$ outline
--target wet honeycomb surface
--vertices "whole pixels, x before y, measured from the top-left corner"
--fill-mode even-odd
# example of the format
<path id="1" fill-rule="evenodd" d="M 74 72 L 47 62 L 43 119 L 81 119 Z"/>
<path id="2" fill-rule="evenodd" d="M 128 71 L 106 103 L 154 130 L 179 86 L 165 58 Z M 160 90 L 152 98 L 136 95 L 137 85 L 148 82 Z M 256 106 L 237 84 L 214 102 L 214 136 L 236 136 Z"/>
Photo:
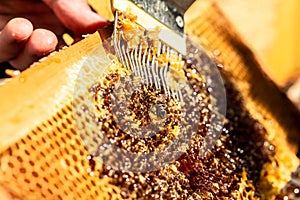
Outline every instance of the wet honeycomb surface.
<path id="1" fill-rule="evenodd" d="M 198 103 L 201 110 L 198 122 L 198 130 L 189 148 L 175 161 L 164 166 L 157 170 L 143 173 L 139 173 L 117 170 L 108 165 L 101 165 L 97 171 L 95 157 L 103 157 L 99 151 L 90 156 L 91 169 L 96 170 L 99 175 L 99 179 L 110 178 L 110 184 L 120 187 L 122 199 L 221 199 L 225 198 L 234 199 L 252 199 L 259 198 L 260 194 L 257 189 L 261 171 L 266 163 L 271 162 L 276 149 L 266 138 L 267 133 L 263 126 L 250 115 L 245 109 L 244 103 L 238 91 L 227 77 L 226 72 L 220 70 L 224 80 L 227 97 L 227 113 L 224 119 L 225 123 L 214 147 L 207 152 L 203 152 L 204 142 L 208 143 L 216 139 L 214 133 L 220 124 L 209 123 L 212 118 L 222 118 L 212 104 L 211 94 L 205 78 L 200 75 L 189 76 L 197 66 L 192 63 L 204 63 L 209 60 L 205 55 L 191 53 L 184 70 L 190 84 L 198 95 Z M 130 101 L 134 104 L 129 103 L 131 111 L 137 113 L 142 110 L 142 113 L 133 115 L 142 123 L 148 123 L 152 121 L 149 115 L 149 102 L 158 101 L 162 104 L 167 104 L 167 113 L 171 113 L 169 123 L 169 129 L 160 130 L 160 132 L 149 140 L 145 139 L 141 141 L 121 130 L 113 118 L 111 101 L 115 82 L 122 80 L 116 72 L 107 75 L 106 79 L 108 84 L 100 85 L 94 90 L 95 96 L 95 103 L 98 110 L 107 110 L 105 119 L 97 120 L 107 126 L 100 126 L 108 138 L 112 139 L 118 147 L 137 153 L 153 151 L 161 145 L 173 139 L 172 129 L 178 125 L 180 109 L 174 100 L 167 98 L 160 100 L 158 96 L 165 95 L 152 88 L 144 86 L 132 95 Z M 113 158 L 113 152 L 109 152 L 110 157 L 116 162 L 120 162 L 120 158 Z M 137 163 L 141 165 L 148 163 L 142 160 Z M 131 88 L 129 81 L 123 84 Z M 198 51 L 191 46 L 190 51 Z"/>
<path id="2" fill-rule="evenodd" d="M 290 180 L 276 197 L 277 200 L 295 200 L 300 199 L 300 167 L 298 167 L 296 171 L 292 173 L 291 178 L 291 180 Z"/>
<path id="3" fill-rule="evenodd" d="M 228 123 L 226 123 L 217 145 L 205 158 L 199 158 L 199 153 L 201 146 L 201 135 L 205 134 L 205 128 L 202 128 L 192 148 L 191 148 L 175 162 L 155 172 L 143 173 L 131 173 L 117 171 L 105 165 L 98 178 L 108 177 L 112 178 L 111 184 L 115 185 L 121 188 L 123 198 L 130 198 L 155 199 L 159 198 L 164 199 L 186 199 L 191 197 L 196 199 L 200 197 L 204 199 L 230 197 L 234 199 L 233 193 L 239 192 L 239 184 L 242 178 L 243 171 L 246 171 L 248 180 L 251 180 L 251 184 L 244 190 L 242 195 L 246 198 L 249 193 L 249 197 L 259 197 L 259 192 L 254 188 L 260 177 L 260 173 L 264 164 L 272 159 L 275 149 L 265 138 L 266 133 L 263 127 L 248 114 L 243 108 L 243 103 L 237 92 L 230 83 L 227 83 L 228 107 L 228 116 L 227 114 Z"/>
<path id="4" fill-rule="evenodd" d="M 219 116 L 218 109 L 213 106 L 213 101 L 219 101 L 218 94 L 212 99 L 210 95 L 212 90 L 206 83 L 208 79 L 199 74 L 190 76 L 197 67 L 197 63 L 202 63 L 204 67 L 211 60 L 205 55 L 200 53 L 190 45 L 184 72 L 198 99 L 198 106 L 201 106 L 196 133 L 193 137 L 192 143 L 175 161 L 149 172 L 131 172 L 113 169 L 109 164 L 99 161 L 100 152 L 90 152 L 83 145 L 74 120 L 74 114 L 72 104 L 81 104 L 81 99 L 74 99 L 74 102 L 67 102 L 65 106 L 49 119 L 38 126 L 25 137 L 0 155 L 0 165 L 1 169 L 0 178 L 1 184 L 7 186 L 8 190 L 21 199 L 255 199 L 260 197 L 259 182 L 261 171 L 266 163 L 271 162 L 277 148 L 266 139 L 268 133 L 260 123 L 251 117 L 250 113 L 245 109 L 245 105 L 239 91 L 230 80 L 230 76 L 220 69 L 225 86 L 227 98 L 227 109 L 226 116 Z M 133 134 L 128 134 L 119 130 L 117 124 L 111 116 L 112 107 L 111 102 L 115 83 L 122 80 L 120 71 L 111 71 L 104 78 L 105 84 L 97 83 L 87 90 L 95 94 L 94 98 L 97 109 L 102 115 L 90 115 L 88 108 L 82 107 L 85 112 L 81 116 L 84 128 L 92 123 L 96 124 L 116 146 L 135 153 L 142 152 L 150 152 L 158 148 L 163 148 L 165 144 L 177 137 L 176 130 L 182 119 L 178 117 L 181 112 L 176 100 L 172 98 L 161 98 L 165 93 L 146 86 L 140 87 L 139 92 L 132 95 L 128 110 L 132 115 L 131 121 L 140 122 L 142 126 L 148 125 L 152 121 L 159 122 L 166 116 L 170 117 L 166 126 L 155 134 L 150 133 L 147 139 L 136 139 Z M 293 191 L 293 197 L 297 197 L 297 191 L 292 181 L 278 198 L 283 198 L 287 195 L 286 191 Z M 213 148 L 208 151 L 203 152 L 204 144 L 208 144 L 217 139 Z M 220 129 L 218 125 L 209 123 L 214 119 L 222 120 L 224 126 Z M 122 161 L 112 154 L 108 154 L 108 159 L 115 161 Z M 221 130 L 220 136 L 216 138 L 214 134 L 216 129 Z M 100 138 L 95 138 L 95 143 L 101 147 Z M 162 105 L 152 110 L 150 104 Z M 148 161 L 139 162 L 140 165 L 146 165 Z"/>

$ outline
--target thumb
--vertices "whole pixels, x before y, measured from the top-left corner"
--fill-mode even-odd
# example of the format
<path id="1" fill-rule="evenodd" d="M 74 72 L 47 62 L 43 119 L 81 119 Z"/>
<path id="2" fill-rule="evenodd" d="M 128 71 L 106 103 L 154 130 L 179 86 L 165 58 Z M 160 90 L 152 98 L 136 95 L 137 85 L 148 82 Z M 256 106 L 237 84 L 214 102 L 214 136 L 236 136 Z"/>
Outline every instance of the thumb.
<path id="1" fill-rule="evenodd" d="M 47 4 L 53 11 L 58 18 L 64 25 L 67 28 L 76 33 L 82 34 L 85 33 L 91 33 L 96 31 L 97 29 L 102 28 L 106 25 L 107 25 L 107 20 L 97 14 L 91 10 L 86 0 L 43 0 L 45 4 Z"/>

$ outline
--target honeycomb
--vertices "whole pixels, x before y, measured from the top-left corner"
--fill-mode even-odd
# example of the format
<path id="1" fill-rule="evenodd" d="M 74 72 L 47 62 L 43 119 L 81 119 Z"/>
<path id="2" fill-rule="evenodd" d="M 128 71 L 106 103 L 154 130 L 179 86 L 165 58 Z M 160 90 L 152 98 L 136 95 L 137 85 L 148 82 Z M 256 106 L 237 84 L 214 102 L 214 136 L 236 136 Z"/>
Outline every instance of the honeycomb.
<path id="1" fill-rule="evenodd" d="M 12 186 L 9 190 L 17 197 L 23 199 L 96 199 L 100 196 L 104 199 L 118 199 L 119 189 L 109 183 L 109 179 L 105 178 L 97 180 L 88 173 L 90 166 L 89 160 L 87 159 L 89 155 L 82 145 L 81 140 L 74 129 L 74 124 L 72 119 L 71 104 L 69 103 L 61 110 L 47 121 L 38 126 L 19 142 L 12 146 L 1 154 L 1 182 L 5 187 Z"/>
<path id="2" fill-rule="evenodd" d="M 117 65 L 108 69 L 98 83 L 94 83 L 91 88 L 85 88 L 88 92 L 93 91 L 96 105 L 100 116 L 92 116 L 85 106 L 84 97 L 79 96 L 65 105 L 46 121 L 43 122 L 18 142 L 2 153 L 0 158 L 1 170 L 1 182 L 10 191 L 20 199 L 37 199 L 41 198 L 54 199 L 178 199 L 242 198 L 254 199 L 259 197 L 259 193 L 255 188 L 260 176 L 261 169 L 266 162 L 271 162 L 274 149 L 271 143 L 265 138 L 266 132 L 264 128 L 258 121 L 254 120 L 244 108 L 243 102 L 238 92 L 230 82 L 225 82 L 228 104 L 227 122 L 224 127 L 215 147 L 204 156 L 200 157 L 204 139 L 213 138 L 218 125 L 210 123 L 209 118 L 218 118 L 217 110 L 213 110 L 208 87 L 206 80 L 199 75 L 190 76 L 189 81 L 198 95 L 201 110 L 198 127 L 198 131 L 191 146 L 175 161 L 154 171 L 144 172 L 132 172 L 117 170 L 108 164 L 112 162 L 99 159 L 97 153 L 91 152 L 91 147 L 85 148 L 81 138 L 87 145 L 92 144 L 92 149 L 98 149 L 101 142 L 95 129 L 86 129 L 91 123 L 107 124 L 100 127 L 109 139 L 114 139 L 117 146 L 134 152 L 151 151 L 157 148 L 165 141 L 173 140 L 174 135 L 170 129 L 160 130 L 160 134 L 149 141 L 139 141 L 118 130 L 113 119 L 110 100 L 114 86 L 121 78 L 123 71 L 121 66 Z M 135 110 L 143 109 L 133 107 L 138 105 L 147 107 L 144 97 L 148 95 L 147 102 L 151 99 L 157 102 L 159 94 L 155 89 L 143 87 L 133 96 L 131 106 Z M 187 63 L 184 69 L 186 74 L 191 73 L 197 64 L 201 63 L 206 66 L 209 60 L 207 56 L 201 53 L 193 54 L 196 50 L 191 44 L 188 48 L 190 52 Z M 170 109 L 166 112 L 176 114 L 176 103 L 169 98 L 165 102 Z M 170 118 L 171 130 L 175 125 L 172 120 L 181 120 L 173 114 Z M 142 116 L 137 115 L 136 118 L 141 118 L 150 112 L 144 109 Z M 115 152 L 108 152 L 108 156 L 111 160 Z M 82 112 L 72 110 L 77 107 L 81 107 Z M 116 158 L 113 162 L 126 162 Z M 130 87 L 130 81 L 123 84 Z M 76 121 L 73 117 L 80 118 L 80 122 Z M 147 164 L 140 160 L 138 164 Z M 83 130 L 84 134 L 80 133 L 77 130 Z"/>
<path id="3" fill-rule="evenodd" d="M 206 86 L 206 80 L 199 76 L 191 77 L 189 81 L 194 87 L 195 91 L 202 96 L 202 105 L 199 128 L 192 144 L 181 156 L 174 161 L 156 170 L 147 172 L 132 172 L 117 170 L 110 166 L 97 155 L 98 144 L 101 139 L 101 134 L 91 140 L 90 135 L 97 135 L 94 129 L 88 129 L 92 132 L 82 132 L 85 126 L 101 123 L 100 116 L 93 116 L 86 107 L 82 97 L 72 98 L 72 87 L 61 93 L 67 97 L 48 119 L 38 122 L 35 128 L 27 132 L 25 137 L 21 138 L 0 154 L 0 185 L 6 189 L 11 195 L 18 199 L 121 199 L 263 199 L 273 186 L 264 188 L 261 184 L 262 173 L 267 165 L 279 165 L 275 157 L 279 147 L 270 140 L 270 129 L 255 118 L 246 106 L 247 103 L 240 89 L 233 80 L 230 73 L 220 65 L 218 69 L 222 76 L 225 86 L 227 98 L 227 111 L 226 116 L 220 116 L 213 109 L 211 99 L 208 99 L 210 89 Z M 107 115 L 109 110 L 101 106 L 101 100 L 108 100 L 111 95 L 111 89 L 124 71 L 113 68 L 98 80 L 107 80 L 111 84 L 104 85 L 101 81 L 92 83 L 90 76 L 97 76 L 97 74 L 90 74 L 91 69 L 86 69 L 88 74 L 82 81 L 91 83 L 89 88 L 85 88 L 85 92 L 93 93 L 98 110 Z M 199 156 L 205 137 L 214 137 L 211 131 L 218 127 L 208 127 L 207 118 L 217 118 L 224 117 L 225 123 L 215 147 L 208 152 L 204 157 Z M 120 147 L 129 148 L 134 148 L 135 142 L 116 130 L 110 119 L 102 129 L 109 135 L 111 139 L 115 139 Z M 190 56 L 184 59 L 208 60 L 207 55 L 195 54 L 196 50 L 189 46 Z M 144 99 L 145 93 L 150 94 L 149 100 L 157 94 L 151 94 L 151 88 L 143 88 L 142 93 L 137 95 L 133 99 L 140 102 Z M 186 65 L 184 69 L 186 75 L 193 70 L 194 65 Z M 158 147 L 149 141 L 149 148 Z M 169 140 L 169 137 L 160 137 L 162 141 Z M 142 115 L 136 115 L 136 119 L 142 119 Z M 80 107 L 81 113 L 73 109 Z M 140 145 L 135 151 L 141 151 Z M 168 102 L 173 105 L 172 98 Z M 203 31 L 207 30 L 204 26 Z"/>
<path id="4" fill-rule="evenodd" d="M 38 126 L 18 142 L 2 153 L 0 158 L 1 174 L 1 184 L 7 188 L 12 194 L 21 199 L 133 199 L 208 199 L 212 198 L 221 199 L 225 198 L 254 199 L 259 197 L 258 191 L 254 188 L 260 176 L 260 170 L 265 162 L 270 162 L 274 149 L 265 137 L 266 132 L 261 124 L 254 120 L 244 109 L 242 101 L 233 86 L 228 83 L 227 88 L 229 107 L 228 122 L 225 126 L 217 145 L 206 158 L 198 159 L 198 153 L 201 140 L 201 135 L 197 144 L 175 162 L 156 171 L 144 173 L 133 173 L 117 171 L 96 161 L 85 148 L 77 132 L 74 122 L 71 101 L 67 104 L 53 116 Z"/>

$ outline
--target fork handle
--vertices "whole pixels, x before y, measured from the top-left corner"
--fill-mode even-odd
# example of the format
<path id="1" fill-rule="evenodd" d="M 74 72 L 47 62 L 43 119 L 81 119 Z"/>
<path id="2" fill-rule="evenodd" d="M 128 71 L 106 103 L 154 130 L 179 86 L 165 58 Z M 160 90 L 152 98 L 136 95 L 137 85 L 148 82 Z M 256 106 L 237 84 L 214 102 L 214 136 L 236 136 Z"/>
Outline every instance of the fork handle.
<path id="1" fill-rule="evenodd" d="M 196 0 L 164 0 L 167 2 L 172 5 L 183 15 L 187 10 L 195 1 Z"/>

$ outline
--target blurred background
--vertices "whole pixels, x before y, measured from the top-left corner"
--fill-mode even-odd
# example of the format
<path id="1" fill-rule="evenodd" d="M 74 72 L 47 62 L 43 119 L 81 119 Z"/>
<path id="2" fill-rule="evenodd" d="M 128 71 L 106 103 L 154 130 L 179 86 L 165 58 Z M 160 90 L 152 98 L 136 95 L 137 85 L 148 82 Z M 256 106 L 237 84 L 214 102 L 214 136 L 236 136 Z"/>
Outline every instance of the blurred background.
<path id="1" fill-rule="evenodd" d="M 216 1 L 248 44 L 257 54 L 265 66 L 264 69 L 266 72 L 279 86 L 284 87 L 295 81 L 300 75 L 300 1 L 298 0 L 217 0 Z"/>
<path id="2" fill-rule="evenodd" d="M 234 0 L 215 0 L 250 47 L 254 50 L 261 61 L 263 65 L 264 70 L 271 79 L 281 88 L 300 110 L 300 27 L 300 0 Z"/>

